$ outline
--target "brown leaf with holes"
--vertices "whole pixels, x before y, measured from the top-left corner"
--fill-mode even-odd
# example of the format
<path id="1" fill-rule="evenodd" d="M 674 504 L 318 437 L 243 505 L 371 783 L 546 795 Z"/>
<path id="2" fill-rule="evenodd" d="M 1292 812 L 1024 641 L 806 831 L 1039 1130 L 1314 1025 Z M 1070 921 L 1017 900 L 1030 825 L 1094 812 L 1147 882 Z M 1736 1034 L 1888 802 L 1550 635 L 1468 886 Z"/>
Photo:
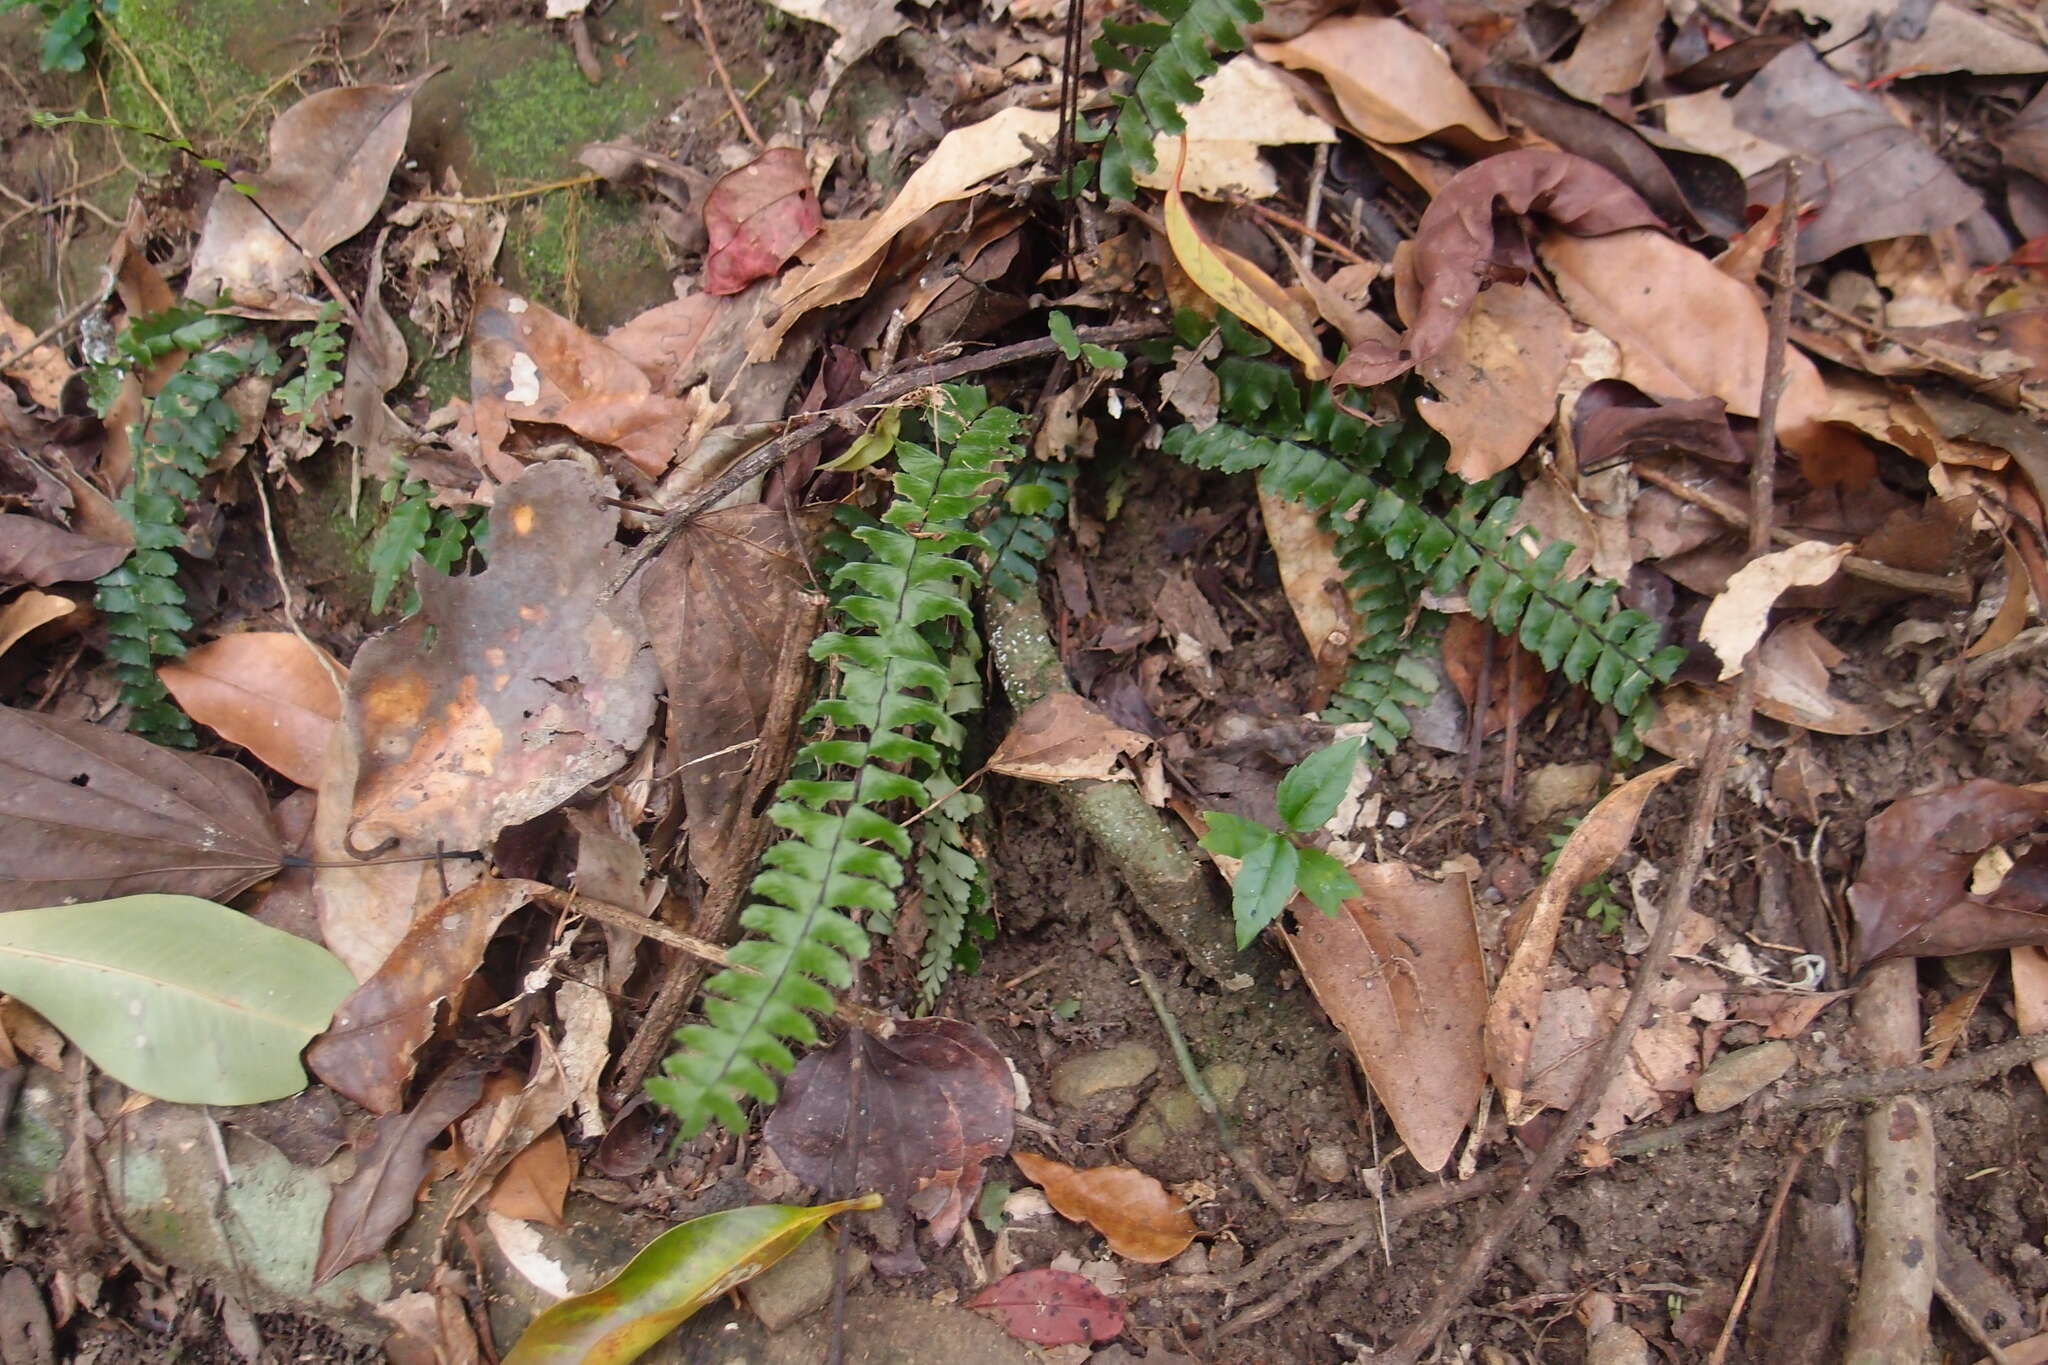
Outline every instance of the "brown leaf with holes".
<path id="1" fill-rule="evenodd" d="M 0 911 L 82 902 L 138 893 L 181 893 L 222 901 L 278 870 L 285 852 L 270 822 L 269 803 L 253 774 L 232 761 L 174 751 L 117 730 L 0 706 Z"/>
<path id="2" fill-rule="evenodd" d="M 412 1215 L 429 1166 L 428 1147 L 479 1100 L 484 1079 L 479 1071 L 465 1069 L 446 1072 L 433 1083 L 411 1110 L 377 1120 L 361 1149 L 353 1176 L 336 1188 L 326 1210 L 312 1283 L 319 1285 L 345 1269 L 375 1257 Z"/>
<path id="3" fill-rule="evenodd" d="M 320 786 L 332 737 L 342 708 L 336 680 L 346 681 L 346 671 L 329 656 L 289 632 L 247 632 L 208 642 L 159 667 L 158 675 L 182 709 L 195 720 L 248 750 L 268 767 L 306 788 Z"/>
<path id="4" fill-rule="evenodd" d="M 755 281 L 775 274 L 822 228 L 822 216 L 803 151 L 792 147 L 771 148 L 751 162 L 719 178 L 707 193 L 703 212 L 709 244 L 701 279 L 705 293 L 716 296 L 736 294 Z"/>
<path id="5" fill-rule="evenodd" d="M 564 1226 L 564 1203 L 575 1174 L 575 1160 L 558 1125 L 549 1129 L 517 1154 L 499 1175 L 487 1201 L 491 1212 L 507 1217 L 540 1222 L 559 1228 Z"/>
<path id="6" fill-rule="evenodd" d="M 387 1115 L 399 1109 L 414 1067 L 416 1049 L 432 1035 L 437 1007 L 479 968 L 485 950 L 503 919 L 548 889 L 537 883 L 511 879 L 484 879 L 455 893 L 423 912 L 377 971 L 341 1003 L 328 1030 L 307 1048 L 306 1063 L 324 1083 L 370 1111 Z"/>
<path id="7" fill-rule="evenodd" d="M 988 761 L 989 771 L 1033 781 L 1046 782 L 1129 780 L 1131 774 L 1120 761 L 1139 752 L 1150 742 L 1146 735 L 1118 726 L 1092 701 L 1072 692 L 1052 692 L 1022 712 Z"/>
<path id="8" fill-rule="evenodd" d="M 1053 1208 L 1069 1220 L 1086 1223 L 1102 1233 L 1114 1253 L 1132 1261 L 1151 1264 L 1172 1260 L 1192 1242 L 1197 1229 L 1185 1206 L 1155 1178 L 1127 1165 L 1079 1169 L 1026 1152 L 1015 1152 L 1013 1158 L 1025 1176 L 1041 1187 Z"/>
<path id="9" fill-rule="evenodd" d="M 1984 890 L 1972 887 L 1983 855 L 1994 848 L 2038 835 L 2048 827 L 2048 793 L 1981 778 L 1895 802 L 1865 823 L 1865 858 L 1848 893 L 1857 931 L 1857 967 L 1901 956 L 1939 956 L 2048 943 L 2048 850 L 2038 846 L 2006 862 L 2003 878 Z"/>
<path id="10" fill-rule="evenodd" d="M 489 528 L 489 566 L 471 577 L 419 576 L 420 612 L 362 647 L 352 668 L 345 722 L 361 759 L 353 796 L 350 844 L 361 853 L 390 842 L 415 850 L 480 848 L 502 828 L 545 813 L 625 764 L 651 725 L 656 679 L 633 589 L 600 600 L 622 557 L 613 540 L 619 514 L 599 500 L 611 491 L 575 462 L 555 461 L 534 466 L 497 493 Z"/>

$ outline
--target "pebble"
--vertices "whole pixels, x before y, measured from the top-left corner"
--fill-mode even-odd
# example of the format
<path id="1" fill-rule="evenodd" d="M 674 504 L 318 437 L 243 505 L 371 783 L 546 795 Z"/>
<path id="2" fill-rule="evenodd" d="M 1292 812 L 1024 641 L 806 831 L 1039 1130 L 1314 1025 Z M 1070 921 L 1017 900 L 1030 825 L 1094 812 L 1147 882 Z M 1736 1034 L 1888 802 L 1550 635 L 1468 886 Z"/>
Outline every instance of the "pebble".
<path id="1" fill-rule="evenodd" d="M 1695 1083 L 1693 1098 L 1697 1108 L 1704 1113 L 1720 1112 L 1736 1106 L 1766 1086 L 1781 1078 L 1794 1064 L 1797 1056 L 1790 1044 L 1783 1041 L 1770 1041 L 1721 1055 L 1701 1075 Z"/>
<path id="2" fill-rule="evenodd" d="M 1521 792 L 1520 813 L 1523 829 L 1532 829 L 1545 825 L 1558 815 L 1573 812 L 1591 805 L 1597 796 L 1607 769 L 1603 763 L 1589 762 L 1576 764 L 1551 764 L 1537 767 L 1525 776 Z"/>
<path id="3" fill-rule="evenodd" d="M 1056 1104 L 1066 1107 L 1080 1107 L 1108 1092 L 1134 1088 L 1150 1077 L 1159 1067 L 1159 1057 L 1151 1048 L 1135 1042 L 1127 1042 L 1107 1048 L 1074 1056 L 1061 1062 L 1053 1069 L 1050 1090 Z"/>
<path id="4" fill-rule="evenodd" d="M 1591 1341 L 1585 1359 L 1587 1365 L 1648 1365 L 1650 1358 L 1647 1342 L 1635 1329 L 1624 1324 L 1609 1324 L 1598 1332 Z"/>
<path id="5" fill-rule="evenodd" d="M 770 1333 L 777 1333 L 828 1304 L 832 1298 L 834 1247 L 831 1237 L 815 1236 L 807 1238 L 792 1252 L 741 1287 L 748 1306 Z M 848 1247 L 848 1283 L 857 1283 L 868 1269 L 869 1257 L 856 1246 Z"/>
<path id="6" fill-rule="evenodd" d="M 1186 1086 L 1157 1089 L 1144 1103 L 1124 1140 L 1124 1155 L 1141 1168 L 1165 1155 L 1173 1142 L 1199 1135 L 1209 1121 Z M 1225 1062 L 1203 1069 L 1203 1077 L 1217 1103 L 1227 1111 L 1245 1085 L 1249 1074 L 1241 1064 Z"/>
<path id="7" fill-rule="evenodd" d="M 1309 1175 L 1327 1184 L 1339 1184 L 1347 1180 L 1351 1173 L 1350 1157 L 1341 1143 L 1323 1142 L 1312 1145 L 1306 1156 L 1306 1165 Z"/>

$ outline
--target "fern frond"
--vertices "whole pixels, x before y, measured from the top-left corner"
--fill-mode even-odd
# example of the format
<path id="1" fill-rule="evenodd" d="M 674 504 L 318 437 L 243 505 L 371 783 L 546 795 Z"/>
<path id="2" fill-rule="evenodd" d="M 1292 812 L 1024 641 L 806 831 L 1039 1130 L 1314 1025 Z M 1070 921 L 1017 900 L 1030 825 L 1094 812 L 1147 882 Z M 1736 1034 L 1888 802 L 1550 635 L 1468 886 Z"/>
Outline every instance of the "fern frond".
<path id="1" fill-rule="evenodd" d="M 987 574 L 989 586 L 1014 602 L 1036 583 L 1040 568 L 1066 512 L 1076 471 L 1071 465 L 1039 462 L 1020 472 L 1003 494 L 1001 509 L 983 531 L 990 548 Z"/>
<path id="2" fill-rule="evenodd" d="M 933 445 L 899 441 L 893 500 L 879 522 L 851 529 L 866 555 L 838 567 L 834 626 L 815 641 L 810 652 L 836 670 L 836 693 L 814 703 L 806 720 L 825 722 L 824 736 L 806 744 L 798 757 L 811 775 L 784 782 L 769 818 L 791 836 L 769 849 L 740 922 L 753 935 L 731 951 L 734 967 L 706 983 L 705 1023 L 684 1028 L 649 1093 L 678 1116 L 682 1136 L 693 1136 L 714 1119 L 736 1133 L 745 1130 L 744 1100 L 773 1100 L 775 1079 L 794 1065 L 789 1044 L 817 1041 L 811 1016 L 831 1009 L 831 989 L 850 985 L 854 963 L 869 953 L 869 937 L 850 912 L 888 916 L 913 851 L 911 837 L 884 807 L 926 799 L 927 785 L 904 770 L 938 771 L 946 758 L 931 736 L 947 732 L 953 675 L 923 627 L 952 620 L 973 628 L 967 597 L 981 577 L 972 557 L 988 547 L 968 523 L 983 504 L 997 464 L 1013 455 L 1020 418 L 1005 409 L 989 407 L 980 389 L 947 387 L 931 415 Z"/>
<path id="3" fill-rule="evenodd" d="M 293 334 L 290 341 L 304 351 L 304 364 L 301 372 L 278 386 L 274 395 L 284 413 L 299 418 L 302 427 L 308 423 L 318 402 L 343 384 L 341 361 L 344 347 L 340 335 L 340 307 L 330 300 L 323 308 L 314 325 Z"/>
<path id="4" fill-rule="evenodd" d="M 922 911 L 927 929 L 918 970 L 920 1012 L 931 1010 L 955 968 L 973 918 L 990 903 L 985 869 L 968 844 L 968 823 L 983 812 L 982 797 L 958 789 L 959 781 L 955 769 L 942 769 L 928 782 L 929 801 L 935 802 L 919 826 L 916 870 L 923 895 Z"/>
<path id="5" fill-rule="evenodd" d="M 1101 157 L 1100 184 L 1112 199 L 1130 200 L 1136 196 L 1135 173 L 1157 169 L 1154 141 L 1159 134 L 1180 135 L 1187 125 L 1179 110 L 1201 98 L 1200 81 L 1218 70 L 1211 50 L 1234 52 L 1244 48 L 1244 28 L 1261 17 L 1263 11 L 1259 0 L 1149 0 L 1149 7 L 1169 20 L 1166 24 L 1121 25 L 1105 23 L 1104 36 L 1094 47 L 1103 69 L 1136 72 L 1132 93 L 1114 97 L 1118 109 Z"/>

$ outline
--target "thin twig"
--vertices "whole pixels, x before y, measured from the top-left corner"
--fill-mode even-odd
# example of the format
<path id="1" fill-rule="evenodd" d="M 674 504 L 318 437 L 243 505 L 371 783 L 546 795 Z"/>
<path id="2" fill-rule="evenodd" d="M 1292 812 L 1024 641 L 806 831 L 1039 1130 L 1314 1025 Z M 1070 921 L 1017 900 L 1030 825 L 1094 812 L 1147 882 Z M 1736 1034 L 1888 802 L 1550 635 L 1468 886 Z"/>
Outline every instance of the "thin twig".
<path id="1" fill-rule="evenodd" d="M 693 15 L 703 41 L 707 56 L 726 95 L 732 112 L 749 142 L 757 149 L 765 148 L 765 144 L 752 122 L 733 84 L 722 58 L 714 35 L 707 21 L 701 0 L 691 0 Z"/>
<path id="2" fill-rule="evenodd" d="M 334 687 L 337 699 L 346 700 L 346 678 L 333 658 L 309 638 L 297 619 L 291 588 L 283 564 L 270 503 L 261 470 L 252 466 L 250 471 L 262 514 L 264 534 L 272 565 L 280 590 L 283 615 L 289 630 L 320 663 Z"/>
<path id="3" fill-rule="evenodd" d="M 1301 221 L 1256 201 L 1240 196 L 1233 196 L 1231 202 L 1280 227 L 1297 232 L 1349 263 L 1377 269 L 1378 264 L 1336 239 Z"/>
<path id="4" fill-rule="evenodd" d="M 410 202 L 417 202 L 459 205 L 484 205 L 510 201 L 599 183 L 603 178 L 593 173 L 576 176 L 539 185 L 478 196 L 445 196 L 427 195 L 417 196 Z"/>
<path id="5" fill-rule="evenodd" d="M 1765 1222 L 1719 1336 L 1707 1359 L 1706 1365 L 1722 1365 L 1749 1297 L 1757 1282 L 1760 1269 L 1766 1258 L 1775 1248 L 1782 1217 L 1792 1186 L 1807 1155 L 1807 1148 L 1802 1144 L 1795 1146 L 1792 1160 L 1783 1172 Z"/>
<path id="6" fill-rule="evenodd" d="M 1313 245 L 1318 236 L 1317 229 L 1324 192 L 1324 183 L 1327 177 L 1330 143 L 1322 142 L 1315 145 L 1309 176 L 1309 189 L 1303 216 L 1304 227 L 1300 255 L 1303 260 L 1312 259 Z"/>

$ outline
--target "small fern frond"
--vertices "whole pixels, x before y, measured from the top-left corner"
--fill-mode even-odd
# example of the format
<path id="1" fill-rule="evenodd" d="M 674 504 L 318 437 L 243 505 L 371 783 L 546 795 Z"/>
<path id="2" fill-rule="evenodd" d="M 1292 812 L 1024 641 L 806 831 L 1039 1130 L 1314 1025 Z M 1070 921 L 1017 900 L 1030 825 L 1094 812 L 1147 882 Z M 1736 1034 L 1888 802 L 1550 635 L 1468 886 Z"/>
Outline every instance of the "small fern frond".
<path id="1" fill-rule="evenodd" d="M 1002 508 L 983 531 L 989 545 L 988 586 L 1015 602 L 1037 582 L 1040 566 L 1049 551 L 1069 503 L 1075 471 L 1069 464 L 1037 463 L 1022 470 L 1002 495 Z"/>
<path id="2" fill-rule="evenodd" d="M 1170 22 L 1133 25 L 1104 23 L 1104 36 L 1095 45 L 1095 54 L 1103 69 L 1135 72 L 1136 79 L 1130 94 L 1114 96 L 1117 112 L 1101 158 L 1100 184 L 1111 199 L 1130 200 L 1136 196 L 1135 173 L 1155 170 L 1158 165 L 1154 142 L 1157 135 L 1180 135 L 1186 128 L 1180 109 L 1201 99 L 1200 81 L 1218 70 L 1212 50 L 1234 52 L 1245 47 L 1244 29 L 1263 15 L 1260 0 L 1148 0 L 1149 7 Z"/>
<path id="3" fill-rule="evenodd" d="M 893 500 L 879 522 L 851 529 L 866 555 L 836 569 L 835 625 L 813 643 L 811 654 L 834 667 L 837 690 L 814 704 L 806 718 L 826 726 L 798 755 L 808 776 L 784 782 L 769 818 L 791 836 L 769 849 L 740 923 L 753 934 L 730 954 L 737 970 L 723 971 L 706 983 L 705 1022 L 678 1031 L 679 1048 L 649 1084 L 650 1095 L 678 1116 L 682 1137 L 694 1136 L 714 1119 L 736 1133 L 745 1131 L 744 1100 L 772 1101 L 776 1076 L 794 1065 L 788 1044 L 816 1042 L 811 1016 L 831 1009 L 831 990 L 851 984 L 854 962 L 868 955 L 869 939 L 853 914 L 889 915 L 913 849 L 911 836 L 884 807 L 925 801 L 928 785 L 904 770 L 939 771 L 946 758 L 931 736 L 947 733 L 954 676 L 923 628 L 940 621 L 973 626 L 967 598 L 981 576 L 971 557 L 988 549 L 968 522 L 984 503 L 998 463 L 1013 456 L 1020 419 L 1007 409 L 991 408 L 979 389 L 947 387 L 931 412 L 932 445 L 899 441 Z"/>
<path id="4" fill-rule="evenodd" d="M 960 790 L 956 770 L 942 768 L 928 783 L 929 799 L 933 804 L 918 827 L 916 872 L 923 895 L 922 912 L 927 930 L 918 967 L 919 1012 L 927 1012 L 934 1006 L 957 964 L 971 922 L 990 902 L 984 866 L 971 850 L 968 839 L 968 824 L 983 811 L 982 797 Z"/>

